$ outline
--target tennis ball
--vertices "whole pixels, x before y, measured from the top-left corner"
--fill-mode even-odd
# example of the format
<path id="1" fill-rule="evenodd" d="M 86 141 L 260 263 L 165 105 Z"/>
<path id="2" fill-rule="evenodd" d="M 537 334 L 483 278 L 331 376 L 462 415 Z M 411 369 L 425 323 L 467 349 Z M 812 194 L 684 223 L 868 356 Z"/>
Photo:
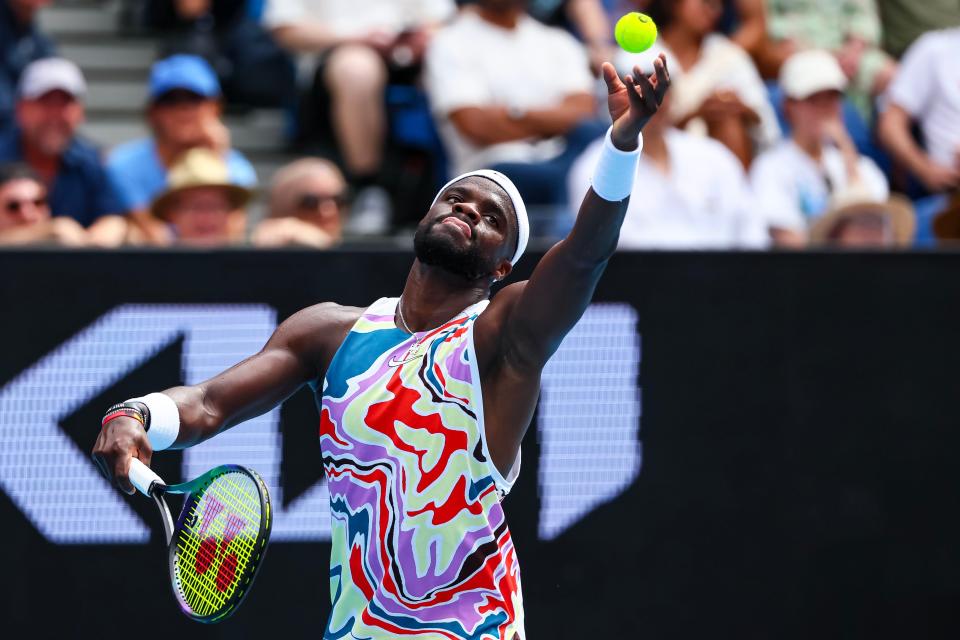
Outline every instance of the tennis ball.
<path id="1" fill-rule="evenodd" d="M 656 40 L 657 34 L 657 27 L 651 18 L 643 13 L 631 12 L 621 17 L 617 22 L 615 28 L 615 38 L 620 47 L 631 53 L 640 53 L 650 48 Z"/>

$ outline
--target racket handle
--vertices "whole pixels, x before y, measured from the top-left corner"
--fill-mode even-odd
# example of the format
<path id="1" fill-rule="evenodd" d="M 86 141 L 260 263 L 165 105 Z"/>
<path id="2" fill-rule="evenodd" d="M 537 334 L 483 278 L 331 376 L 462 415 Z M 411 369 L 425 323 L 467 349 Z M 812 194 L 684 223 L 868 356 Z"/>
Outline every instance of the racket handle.
<path id="1" fill-rule="evenodd" d="M 162 479 L 146 465 L 136 458 L 132 458 L 128 473 L 129 480 L 138 490 L 146 496 L 151 496 L 150 491 L 154 483 L 161 485 L 165 485 Z"/>

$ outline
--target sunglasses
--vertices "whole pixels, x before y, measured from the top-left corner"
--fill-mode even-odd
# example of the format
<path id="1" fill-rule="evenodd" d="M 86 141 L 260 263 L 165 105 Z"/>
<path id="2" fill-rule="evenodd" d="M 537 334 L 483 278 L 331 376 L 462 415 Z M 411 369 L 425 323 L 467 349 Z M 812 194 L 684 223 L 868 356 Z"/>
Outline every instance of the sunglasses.
<path id="1" fill-rule="evenodd" d="M 339 207 L 344 206 L 348 200 L 345 194 L 326 195 L 313 193 L 308 193 L 300 195 L 295 203 L 298 210 L 316 212 L 325 204 L 331 202 Z"/>
<path id="2" fill-rule="evenodd" d="M 47 198 L 44 197 L 36 199 L 14 200 L 7 201 L 4 205 L 4 209 L 9 213 L 20 213 L 28 204 L 32 204 L 35 208 L 43 208 L 47 206 L 48 202 Z"/>

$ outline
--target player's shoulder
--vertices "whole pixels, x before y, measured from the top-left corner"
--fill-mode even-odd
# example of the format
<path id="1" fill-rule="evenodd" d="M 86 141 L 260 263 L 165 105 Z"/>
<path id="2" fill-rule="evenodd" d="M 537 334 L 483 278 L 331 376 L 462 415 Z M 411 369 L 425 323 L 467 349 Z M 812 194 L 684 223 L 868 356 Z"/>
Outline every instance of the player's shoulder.
<path id="1" fill-rule="evenodd" d="M 363 308 L 341 305 L 334 302 L 322 302 L 303 309 L 290 316 L 282 325 L 298 331 L 309 331 L 331 329 L 347 324 L 351 326 L 357 321 L 364 310 Z"/>
<path id="2" fill-rule="evenodd" d="M 303 309 L 295 313 L 281 323 L 274 335 L 274 342 L 301 354 L 307 354 L 328 351 L 331 346 L 339 345 L 363 312 L 362 308 L 346 306 L 331 302 L 322 302 Z"/>
<path id="3" fill-rule="evenodd" d="M 505 317 L 514 306 L 527 285 L 528 280 L 523 280 L 505 286 L 492 296 L 491 301 L 481 316 L 489 320 L 496 318 L 498 316 Z"/>

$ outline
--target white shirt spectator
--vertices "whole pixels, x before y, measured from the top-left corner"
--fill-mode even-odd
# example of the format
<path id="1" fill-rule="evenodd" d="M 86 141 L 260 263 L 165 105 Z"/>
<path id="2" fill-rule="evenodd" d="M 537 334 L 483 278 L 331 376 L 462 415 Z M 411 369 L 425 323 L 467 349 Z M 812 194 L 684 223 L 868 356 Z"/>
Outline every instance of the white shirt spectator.
<path id="1" fill-rule="evenodd" d="M 562 140 L 555 138 L 544 140 L 524 140 L 479 147 L 460 134 L 449 120 L 448 115 L 459 108 L 497 106 L 526 110 L 555 106 L 572 93 L 592 92 L 593 82 L 585 49 L 571 35 L 560 29 L 546 26 L 524 15 L 513 30 L 495 26 L 467 8 L 451 23 L 437 32 L 427 51 L 425 82 L 440 133 L 447 150 L 453 175 L 501 162 L 537 162 L 550 159 L 562 152 Z"/>
<path id="2" fill-rule="evenodd" d="M 930 32 L 919 38 L 907 51 L 901 62 L 900 68 L 888 91 L 887 98 L 902 108 L 920 123 L 927 152 L 940 165 L 950 167 L 960 165 L 960 68 L 960 27 L 946 30 Z"/>
<path id="3" fill-rule="evenodd" d="M 669 175 L 665 175 L 651 162 L 641 155 L 631 198 L 619 240 L 619 249 L 704 249 L 763 248 L 768 242 L 765 221 L 756 212 L 743 168 L 732 152 L 714 140 L 691 135 L 676 129 L 670 129 L 665 134 L 670 166 Z M 602 139 L 592 144 L 576 161 L 568 176 L 568 192 L 571 203 L 579 204 L 591 183 L 591 178 L 603 145 Z"/>
<path id="4" fill-rule="evenodd" d="M 807 230 L 809 222 L 823 214 L 827 210 L 831 193 L 843 191 L 849 187 L 843 156 L 836 147 L 824 146 L 820 164 L 802 150 L 793 140 L 784 140 L 774 148 L 760 155 L 751 166 L 750 177 L 757 205 L 770 227 L 802 232 Z M 858 171 L 863 187 L 879 201 L 885 201 L 889 195 L 889 187 L 885 176 L 871 159 L 861 156 L 859 160 Z"/>
<path id="5" fill-rule="evenodd" d="M 264 24 L 269 28 L 301 23 L 305 21 L 320 23 L 339 36 L 358 36 L 377 30 L 392 34 L 428 23 L 442 22 L 454 14 L 456 8 L 453 0 L 268 0 L 263 17 Z"/>
<path id="6" fill-rule="evenodd" d="M 729 91 L 735 93 L 743 103 L 757 114 L 760 122 L 749 130 L 757 150 L 767 149 L 781 139 L 781 132 L 777 117 L 768 96 L 768 92 L 750 56 L 739 46 L 721 34 L 713 33 L 704 38 L 700 59 L 689 69 L 683 69 L 673 53 L 663 40 L 658 40 L 655 46 L 640 54 L 633 54 L 620 50 L 616 59 L 616 66 L 622 75 L 629 72 L 635 64 L 646 70 L 653 69 L 653 60 L 662 51 L 666 56 L 672 79 L 670 109 L 672 121 L 678 122 L 692 113 L 713 93 L 719 91 Z M 694 119 L 685 127 L 688 132 L 706 136 L 706 127 L 702 120 Z"/>

